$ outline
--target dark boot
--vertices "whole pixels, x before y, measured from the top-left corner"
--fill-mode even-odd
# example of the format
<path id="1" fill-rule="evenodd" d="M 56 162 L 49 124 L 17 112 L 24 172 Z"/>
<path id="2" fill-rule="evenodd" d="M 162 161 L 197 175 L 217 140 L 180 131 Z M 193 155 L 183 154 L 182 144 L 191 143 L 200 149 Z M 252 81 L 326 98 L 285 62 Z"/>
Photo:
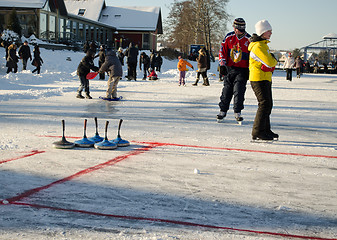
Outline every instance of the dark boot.
<path id="1" fill-rule="evenodd" d="M 80 99 L 84 99 L 84 97 L 81 92 L 78 92 L 78 93 L 76 97 Z"/>
<path id="2" fill-rule="evenodd" d="M 92 99 L 92 98 L 89 93 L 86 93 L 86 98 L 88 99 Z"/>
<path id="3" fill-rule="evenodd" d="M 197 78 L 194 84 L 191 85 L 196 86 L 197 86 L 197 84 L 199 80 L 199 78 Z"/>
<path id="4" fill-rule="evenodd" d="M 203 85 L 206 86 L 210 86 L 208 78 L 205 78 L 204 81 Z"/>

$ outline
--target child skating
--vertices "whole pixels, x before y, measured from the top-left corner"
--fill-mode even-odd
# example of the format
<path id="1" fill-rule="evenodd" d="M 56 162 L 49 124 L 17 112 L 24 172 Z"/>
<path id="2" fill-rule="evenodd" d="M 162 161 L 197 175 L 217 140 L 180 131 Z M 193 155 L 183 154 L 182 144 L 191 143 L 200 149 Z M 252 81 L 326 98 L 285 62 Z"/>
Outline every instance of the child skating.
<path id="1" fill-rule="evenodd" d="M 178 57 L 179 61 L 177 65 L 177 67 L 179 71 L 179 86 L 183 85 L 184 87 L 185 85 L 185 79 L 187 68 L 186 66 L 188 66 L 193 69 L 195 68 L 187 61 L 181 58 L 183 57 L 180 56 Z"/>

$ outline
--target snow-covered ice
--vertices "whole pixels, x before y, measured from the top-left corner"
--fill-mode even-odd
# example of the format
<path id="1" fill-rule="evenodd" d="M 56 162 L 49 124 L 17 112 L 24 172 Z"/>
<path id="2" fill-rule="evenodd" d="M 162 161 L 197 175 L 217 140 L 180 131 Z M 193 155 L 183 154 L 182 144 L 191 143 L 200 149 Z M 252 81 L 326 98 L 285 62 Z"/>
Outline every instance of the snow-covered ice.
<path id="1" fill-rule="evenodd" d="M 236 123 L 231 109 L 224 123 L 217 123 L 218 103 L 222 86 L 217 77 L 216 64 L 212 64 L 212 68 L 209 73 L 211 86 L 192 86 L 196 73 L 192 71 L 187 72 L 187 87 L 178 87 L 177 61 L 165 61 L 158 81 L 141 81 L 142 73 L 138 70 L 138 81 L 120 80 L 118 94 L 124 97 L 120 102 L 108 102 L 97 99 L 106 92 L 106 81 L 91 80 L 90 85 L 92 100 L 75 98 L 79 82 L 75 72 L 84 52 L 40 50 L 44 63 L 40 75 L 31 74 L 32 65 L 24 72 L 20 61 L 18 74 L 6 74 L 4 49 L 0 47 L 0 153 L 0 176 L 1 180 L 0 197 L 0 239 L 250 239 L 318 238 L 337 239 L 337 119 L 337 75 L 323 74 L 304 74 L 301 79 L 293 78 L 292 82 L 286 81 L 284 71 L 275 71 L 273 78 L 274 107 L 271 120 L 273 131 L 280 135 L 279 141 L 271 143 L 251 143 L 251 130 L 257 107 L 256 100 L 248 82 L 244 109 L 242 113 L 245 120 L 241 126 Z M 131 142 L 130 146 L 114 150 L 82 149 L 54 149 L 51 143 L 60 140 L 62 133 L 61 120 L 65 119 L 67 140 L 72 142 L 83 137 L 83 120 L 88 119 L 87 134 L 90 138 L 95 132 L 94 117 L 98 118 L 100 135 L 104 136 L 105 122 L 109 120 L 108 139 L 116 138 L 119 119 L 124 120 L 121 130 L 122 138 Z"/>

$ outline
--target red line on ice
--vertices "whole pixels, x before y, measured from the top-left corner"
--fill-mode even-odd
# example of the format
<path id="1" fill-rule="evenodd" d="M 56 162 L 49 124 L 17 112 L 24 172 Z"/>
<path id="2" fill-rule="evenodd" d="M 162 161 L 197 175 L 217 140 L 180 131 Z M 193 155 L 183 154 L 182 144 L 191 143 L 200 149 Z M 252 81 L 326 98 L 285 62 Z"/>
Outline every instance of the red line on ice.
<path id="1" fill-rule="evenodd" d="M 263 153 L 267 154 L 284 155 L 300 156 L 305 157 L 327 158 L 337 159 L 337 156 L 323 155 L 306 154 L 287 152 L 266 151 L 261 150 L 257 150 L 245 149 L 235 148 L 215 147 L 206 146 L 190 145 L 182 144 L 166 143 L 152 142 L 132 141 L 132 142 L 144 144 L 150 144 L 150 145 L 154 144 L 158 146 L 175 146 L 193 148 L 194 148 L 217 150 L 235 151 L 244 152 Z M 39 137 L 60 137 L 62 136 L 57 136 L 46 135 L 42 136 Z M 79 137 L 68 137 L 71 138 L 81 138 Z"/>
<path id="2" fill-rule="evenodd" d="M 154 222 L 159 222 L 179 225 L 188 226 L 207 228 L 214 229 L 229 230 L 239 232 L 244 232 L 257 234 L 262 235 L 268 235 L 284 237 L 289 238 L 307 239 L 320 240 L 337 240 L 335 239 L 326 238 L 307 236 L 289 234 L 285 234 L 273 232 L 244 229 L 217 226 L 211 225 L 201 224 L 190 222 L 181 221 L 165 219 L 153 218 L 140 217 L 109 214 L 94 212 L 82 210 L 69 209 L 54 207 L 46 206 L 42 205 L 25 203 L 20 202 L 16 202 L 11 204 L 15 205 L 26 206 L 37 208 L 48 209 L 57 211 L 61 211 L 77 213 L 84 214 L 99 216 L 131 220 L 147 221 Z"/>
<path id="3" fill-rule="evenodd" d="M 143 147 L 132 151 L 126 154 L 119 156 L 104 163 L 85 169 L 65 178 L 58 180 L 47 185 L 29 190 L 17 196 L 10 198 L 6 199 L 9 203 L 13 203 L 14 202 L 19 201 L 41 191 L 49 188 L 55 185 L 64 183 L 71 180 L 86 174 L 102 169 L 106 167 L 111 166 L 132 156 L 134 156 L 145 152 L 159 145 L 157 144 L 151 144 L 153 145 Z"/>
<path id="4" fill-rule="evenodd" d="M 198 148 L 205 149 L 218 150 L 235 151 L 246 152 L 263 153 L 267 154 L 286 155 L 300 156 L 307 157 L 327 158 L 332 158 L 337 159 L 337 156 L 322 155 L 304 154 L 299 153 L 283 152 L 267 151 L 259 150 L 243 149 L 235 148 L 215 147 L 203 146 L 191 145 L 181 144 L 167 143 L 147 142 L 141 142 L 135 141 L 136 143 L 145 144 L 151 144 L 149 145 L 156 144 L 162 146 L 175 146 L 193 148 Z"/>
<path id="5" fill-rule="evenodd" d="M 45 153 L 45 151 L 33 150 L 30 153 L 14 158 L 3 160 L 0 161 L 0 165 L 1 164 L 12 161 L 16 160 L 21 159 L 32 156 L 42 153 Z"/>

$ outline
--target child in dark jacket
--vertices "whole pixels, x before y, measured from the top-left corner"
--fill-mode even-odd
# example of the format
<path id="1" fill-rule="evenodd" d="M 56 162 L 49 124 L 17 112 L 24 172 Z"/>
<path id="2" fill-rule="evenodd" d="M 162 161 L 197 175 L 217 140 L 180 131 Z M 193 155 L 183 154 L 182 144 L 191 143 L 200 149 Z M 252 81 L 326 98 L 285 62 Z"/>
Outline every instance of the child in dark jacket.
<path id="1" fill-rule="evenodd" d="M 90 50 L 88 50 L 86 56 L 83 58 L 78 66 L 77 71 L 77 75 L 79 76 L 80 82 L 80 86 L 77 91 L 77 93 L 78 93 L 76 97 L 82 99 L 85 97 L 81 95 L 84 88 L 84 90 L 86 94 L 86 98 L 91 99 L 89 88 L 89 81 L 86 77 L 90 70 L 97 72 L 100 69 L 96 66 L 95 66 L 93 61 L 95 56 L 95 52 Z"/>

